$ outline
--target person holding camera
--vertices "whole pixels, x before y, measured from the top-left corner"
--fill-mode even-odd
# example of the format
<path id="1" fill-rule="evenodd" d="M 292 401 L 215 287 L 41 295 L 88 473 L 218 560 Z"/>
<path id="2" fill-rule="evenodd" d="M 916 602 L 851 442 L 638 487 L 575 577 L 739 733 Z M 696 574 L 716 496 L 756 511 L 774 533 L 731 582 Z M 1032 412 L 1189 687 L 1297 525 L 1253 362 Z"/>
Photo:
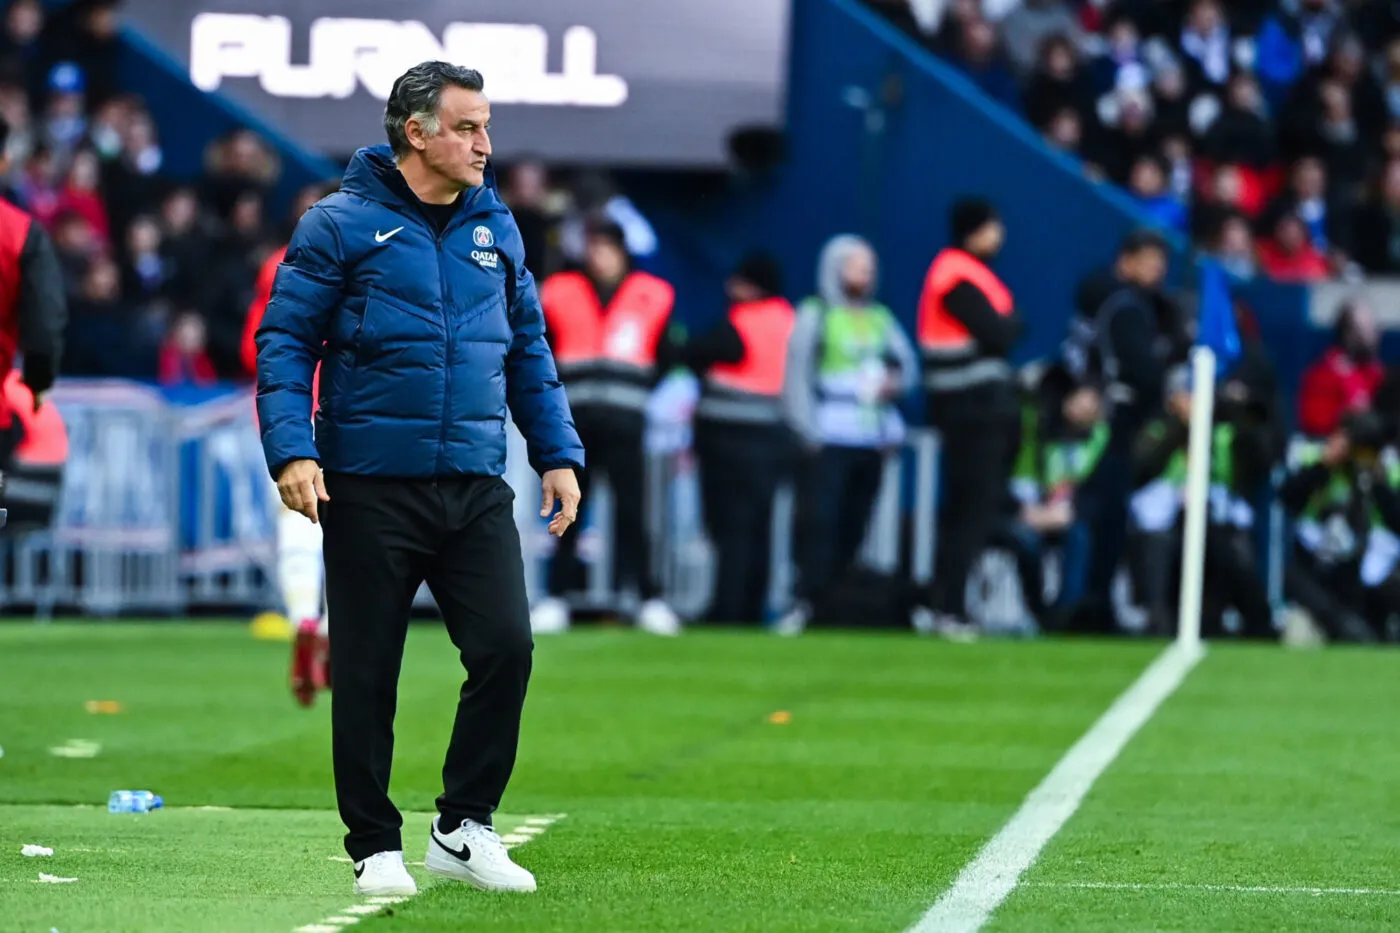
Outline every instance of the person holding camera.
<path id="1" fill-rule="evenodd" d="M 1251 536 L 1255 517 L 1252 501 L 1269 477 L 1272 461 L 1272 436 L 1266 418 L 1260 416 L 1237 385 L 1231 384 L 1218 394 L 1211 434 L 1211 460 L 1202 619 L 1206 636 L 1223 634 L 1223 613 L 1230 607 L 1241 616 L 1244 637 L 1273 640 L 1276 636 L 1270 607 Z M 1174 367 L 1167 380 L 1165 414 L 1148 422 L 1136 437 L 1132 453 L 1133 481 L 1140 520 L 1144 510 L 1172 516 L 1166 529 L 1153 531 L 1139 526 L 1139 537 L 1153 540 L 1136 542 L 1156 565 L 1147 577 L 1163 583 L 1177 576 L 1170 572 L 1180 551 L 1187 473 L 1192 392 L 1189 367 Z M 1155 586 L 1146 595 L 1150 622 L 1156 634 L 1171 635 L 1176 613 L 1171 611 L 1169 590 Z M 1143 510 L 1142 501 L 1148 498 L 1158 501 L 1160 508 Z"/>
<path id="2" fill-rule="evenodd" d="M 1383 635 L 1387 618 L 1400 612 L 1400 459 L 1391 445 L 1385 419 L 1369 410 L 1343 416 L 1340 428 L 1324 441 L 1310 442 L 1300 451 L 1279 493 L 1280 501 L 1296 519 L 1295 548 L 1286 583 L 1286 595 L 1311 615 L 1315 623 L 1334 641 L 1373 642 Z"/>

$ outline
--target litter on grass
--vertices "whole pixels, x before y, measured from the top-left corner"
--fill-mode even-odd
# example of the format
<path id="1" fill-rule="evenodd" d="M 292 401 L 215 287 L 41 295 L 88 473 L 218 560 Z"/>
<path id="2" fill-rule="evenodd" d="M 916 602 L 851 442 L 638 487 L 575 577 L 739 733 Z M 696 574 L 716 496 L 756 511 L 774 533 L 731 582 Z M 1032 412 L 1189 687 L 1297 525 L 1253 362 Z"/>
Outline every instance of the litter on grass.
<path id="1" fill-rule="evenodd" d="M 96 757 L 101 750 L 101 744 L 92 740 L 82 739 L 69 739 L 64 745 L 49 747 L 49 753 L 55 757 L 75 759 L 88 759 Z"/>
<path id="2" fill-rule="evenodd" d="M 43 873 L 40 873 L 38 880 L 39 883 L 51 883 L 55 884 L 62 883 L 70 883 L 75 882 L 80 879 L 74 878 L 65 878 Z"/>
<path id="3" fill-rule="evenodd" d="M 22 856 L 31 857 L 47 857 L 54 855 L 54 850 L 48 847 L 32 844 L 27 844 L 22 847 L 21 852 Z"/>
<path id="4" fill-rule="evenodd" d="M 123 708 L 120 702 L 112 700 L 89 700 L 84 703 L 86 711 L 92 714 L 116 714 L 121 712 Z"/>

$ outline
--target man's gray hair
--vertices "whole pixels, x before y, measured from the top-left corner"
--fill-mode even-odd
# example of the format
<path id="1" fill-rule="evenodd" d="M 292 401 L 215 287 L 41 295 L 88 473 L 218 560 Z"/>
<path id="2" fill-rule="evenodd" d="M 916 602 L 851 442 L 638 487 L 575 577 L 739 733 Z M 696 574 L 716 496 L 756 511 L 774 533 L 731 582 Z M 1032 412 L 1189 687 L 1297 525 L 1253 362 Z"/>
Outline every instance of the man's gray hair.
<path id="1" fill-rule="evenodd" d="M 428 61 L 412 67 L 395 81 L 387 102 L 384 117 L 384 126 L 388 141 L 396 157 L 402 158 L 412 150 L 405 129 L 408 119 L 417 119 L 426 135 L 433 136 L 440 131 L 439 112 L 442 89 L 450 85 L 477 92 L 484 90 L 484 78 L 479 71 L 441 61 Z"/>

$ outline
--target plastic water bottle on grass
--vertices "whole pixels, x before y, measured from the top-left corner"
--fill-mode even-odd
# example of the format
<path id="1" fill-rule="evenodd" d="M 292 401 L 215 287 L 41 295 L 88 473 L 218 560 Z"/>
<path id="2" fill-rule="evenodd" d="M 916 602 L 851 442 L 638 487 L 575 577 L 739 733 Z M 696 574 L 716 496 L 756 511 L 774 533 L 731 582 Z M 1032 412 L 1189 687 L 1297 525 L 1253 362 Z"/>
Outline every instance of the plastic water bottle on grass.
<path id="1" fill-rule="evenodd" d="M 108 804 L 109 813 L 146 813 L 163 807 L 163 799 L 149 791 L 143 790 L 118 790 L 111 793 Z"/>

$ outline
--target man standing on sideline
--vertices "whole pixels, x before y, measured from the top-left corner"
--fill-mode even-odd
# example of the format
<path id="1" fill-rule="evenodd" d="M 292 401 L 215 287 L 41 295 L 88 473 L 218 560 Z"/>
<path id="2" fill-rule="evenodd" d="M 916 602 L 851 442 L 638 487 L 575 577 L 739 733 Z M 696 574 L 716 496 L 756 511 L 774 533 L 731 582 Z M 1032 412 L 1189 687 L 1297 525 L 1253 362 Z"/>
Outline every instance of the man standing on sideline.
<path id="1" fill-rule="evenodd" d="M 913 620 L 917 630 L 958 636 L 970 634 L 965 604 L 968 576 L 1002 519 L 1021 420 L 1018 390 L 1008 356 L 1024 326 L 1010 291 L 989 266 L 1002 247 L 1006 231 L 993 205 L 977 198 L 958 201 L 952 208 L 950 230 L 953 245 L 937 254 L 927 273 L 918 310 L 918 342 L 922 356 L 929 423 L 939 430 L 942 440 L 940 455 L 942 480 L 933 592 L 922 597 L 927 604 L 916 607 Z"/>
<path id="2" fill-rule="evenodd" d="M 781 403 L 789 341 L 796 319 L 795 311 L 782 294 L 781 268 L 768 253 L 747 255 L 725 284 L 730 306 L 727 316 L 711 329 L 673 351 L 703 380 L 702 393 L 695 410 L 695 441 L 699 459 L 703 520 L 715 554 L 716 568 L 713 597 L 706 617 L 712 622 L 762 624 L 768 601 L 772 536 L 772 504 L 777 489 L 791 471 L 794 443 Z"/>
<path id="3" fill-rule="evenodd" d="M 1078 355 L 1090 360 L 1086 372 L 1097 371 L 1108 410 L 1109 438 L 1095 468 L 1076 492 L 1075 511 L 1090 530 L 1091 547 L 1084 610 L 1073 626 L 1100 632 L 1116 631 L 1117 623 L 1112 601 L 1112 583 L 1127 543 L 1129 501 L 1133 492 L 1132 446 L 1145 425 L 1162 410 L 1164 382 L 1168 364 L 1184 344 L 1169 317 L 1175 310 L 1159 292 L 1168 268 L 1168 246 L 1160 235 L 1148 229 L 1130 233 L 1123 241 L 1114 268 L 1115 283 L 1085 332 L 1088 341 Z"/>
<path id="4" fill-rule="evenodd" d="M 646 406 L 660 375 L 656 360 L 670 323 L 675 293 L 669 282 L 632 268 L 622 229 L 612 221 L 594 220 L 587 227 L 584 270 L 558 273 L 545 281 L 540 290 L 550 344 L 567 390 L 580 434 L 590 454 L 591 467 L 582 474 L 582 488 L 586 494 L 591 472 L 606 473 L 612 490 L 614 582 L 619 592 L 634 586 L 642 604 L 635 608 L 638 627 L 655 635 L 680 635 L 680 619 L 660 597 L 654 576 L 646 524 L 645 450 Z M 532 628 L 536 634 L 563 632 L 570 626 L 570 609 L 564 598 L 583 576 L 577 554 L 579 528 L 573 525 L 561 538 L 550 565 L 547 598 L 532 609 Z"/>
<path id="5" fill-rule="evenodd" d="M 490 822 L 513 769 L 533 651 L 520 543 L 505 479 L 507 407 L 527 441 L 532 466 L 543 476 L 543 516 L 563 502 L 549 529 L 557 537 L 575 520 L 580 497 L 575 473 L 585 459 L 545 337 L 543 315 L 513 219 L 497 197 L 488 174 L 490 108 L 479 72 L 444 62 L 424 62 L 400 76 L 391 90 L 383 120 L 390 144 L 357 151 L 338 192 L 318 203 L 297 224 L 257 337 L 258 409 L 265 454 L 285 504 L 314 521 L 322 518 L 331 637 L 333 753 L 338 802 L 359 894 L 402 895 L 417 891 L 402 858 L 401 816 L 388 797 L 398 679 L 413 596 L 426 580 L 469 676 L 461 691 L 425 862 L 427 869 L 491 890 L 534 891 L 534 877 L 512 862 Z M 311 427 L 312 381 L 318 360 L 322 366 L 315 436 Z"/>

